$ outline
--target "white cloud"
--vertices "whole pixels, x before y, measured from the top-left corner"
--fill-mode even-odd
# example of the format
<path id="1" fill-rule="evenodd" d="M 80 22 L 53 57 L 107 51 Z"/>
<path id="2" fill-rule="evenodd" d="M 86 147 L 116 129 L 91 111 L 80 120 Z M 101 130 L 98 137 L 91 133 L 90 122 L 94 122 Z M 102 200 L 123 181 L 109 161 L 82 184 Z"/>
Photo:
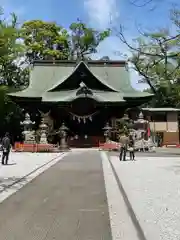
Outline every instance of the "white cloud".
<path id="1" fill-rule="evenodd" d="M 119 17 L 119 12 L 117 11 L 117 7 L 116 0 L 84 0 L 84 5 L 86 12 L 87 12 L 90 24 L 94 27 L 102 29 L 109 27 L 110 23 Z"/>
<path id="2" fill-rule="evenodd" d="M 116 0 L 84 0 L 84 6 L 89 18 L 89 24 L 93 27 L 97 29 L 104 29 L 109 27 L 117 23 L 120 14 L 119 13 Z M 97 49 L 97 53 L 92 56 L 93 59 L 99 59 L 104 56 L 108 56 L 113 60 L 120 60 L 125 59 L 127 58 L 123 56 L 125 55 L 130 55 L 130 53 L 127 47 L 115 36 L 110 36 L 110 37 L 106 39 L 99 45 Z M 139 76 L 137 72 L 130 68 L 129 71 L 132 86 L 140 91 L 148 86 L 145 84 L 139 84 L 138 81 L 141 77 Z"/>

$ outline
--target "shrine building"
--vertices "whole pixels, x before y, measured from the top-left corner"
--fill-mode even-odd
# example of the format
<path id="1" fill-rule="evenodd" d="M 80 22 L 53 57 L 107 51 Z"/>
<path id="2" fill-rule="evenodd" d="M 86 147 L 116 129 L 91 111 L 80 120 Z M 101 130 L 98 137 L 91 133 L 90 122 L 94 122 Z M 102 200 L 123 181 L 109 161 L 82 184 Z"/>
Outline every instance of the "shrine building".
<path id="1" fill-rule="evenodd" d="M 125 61 L 108 61 L 96 60 L 84 62 L 85 61 L 46 61 L 34 61 L 31 71 L 29 86 L 23 90 L 9 94 L 11 98 L 33 116 L 37 116 L 35 120 L 38 122 L 40 112 L 46 113 L 44 115 L 48 119 L 49 131 L 53 137 L 53 132 L 60 127 L 63 122 L 68 129 L 69 140 L 72 144 L 80 139 L 88 139 L 92 142 L 96 142 L 103 137 L 103 129 L 107 121 L 113 127 L 115 120 L 122 117 L 126 109 L 136 107 L 150 100 L 153 95 L 146 92 L 138 91 L 131 87 L 130 79 L 130 75 Z M 52 136 L 51 141 L 55 141 Z"/>

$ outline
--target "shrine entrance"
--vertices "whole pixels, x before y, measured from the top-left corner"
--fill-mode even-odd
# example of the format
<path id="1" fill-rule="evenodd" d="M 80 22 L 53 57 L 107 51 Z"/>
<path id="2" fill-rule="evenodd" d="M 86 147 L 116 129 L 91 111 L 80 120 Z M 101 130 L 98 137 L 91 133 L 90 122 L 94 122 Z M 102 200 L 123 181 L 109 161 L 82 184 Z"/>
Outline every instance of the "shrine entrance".
<path id="1" fill-rule="evenodd" d="M 69 129 L 69 133 L 68 142 L 71 147 L 97 147 L 99 143 L 99 141 L 103 141 L 104 137 L 103 136 L 103 131 L 104 121 L 102 121 L 100 114 L 96 113 L 97 115 L 92 116 L 92 117 L 92 119 L 88 119 L 91 118 L 91 117 L 87 116 L 80 117 L 78 116 L 73 116 L 73 120 L 71 115 L 67 121 L 66 122 L 66 123 Z"/>
<path id="2" fill-rule="evenodd" d="M 101 108 L 95 100 L 90 98 L 79 98 L 72 102 L 72 103 L 69 109 L 67 109 L 67 115 L 66 122 L 67 126 L 69 129 L 69 135 L 68 142 L 71 147 L 97 147 L 100 141 L 104 140 L 103 139 L 103 129 L 105 121 L 103 117 L 102 110 Z"/>
<path id="3" fill-rule="evenodd" d="M 55 120 L 55 129 L 59 128 L 63 121 L 68 129 L 67 135 L 68 137 L 68 145 L 71 147 L 97 147 L 100 141 L 104 141 L 104 133 L 103 128 L 106 122 L 106 118 L 104 114 L 103 107 L 99 105 L 94 99 L 88 98 L 77 98 L 65 107 L 55 107 L 52 110 L 53 119 Z"/>

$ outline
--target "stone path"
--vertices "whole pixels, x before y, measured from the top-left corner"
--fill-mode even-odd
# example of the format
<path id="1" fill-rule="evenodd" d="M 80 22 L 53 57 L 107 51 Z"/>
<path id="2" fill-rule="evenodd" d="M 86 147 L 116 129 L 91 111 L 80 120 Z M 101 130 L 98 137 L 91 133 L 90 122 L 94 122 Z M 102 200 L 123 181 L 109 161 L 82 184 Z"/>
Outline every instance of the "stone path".
<path id="1" fill-rule="evenodd" d="M 180 240 L 180 223 L 179 225 L 180 213 L 180 158 L 175 157 L 144 157 L 137 156 L 137 161 L 132 161 L 120 162 L 117 156 L 111 156 L 110 160 L 126 193 L 127 196 L 139 223 L 143 230 L 147 240 L 157 239 L 160 240 Z"/>
<path id="2" fill-rule="evenodd" d="M 103 173 L 102 168 L 102 162 L 98 151 L 79 152 L 77 151 L 66 155 L 62 160 L 34 179 L 19 191 L 14 194 L 0 204 L 0 235 L 2 240 L 49 240 L 53 239 L 72 240 L 111 240 L 111 233 L 106 194 L 105 190 Z"/>
<path id="3" fill-rule="evenodd" d="M 62 158 L 64 154 L 60 153 L 15 153 L 11 152 L 10 157 L 8 165 L 1 165 L 0 163 L 0 202 L 1 202 L 8 197 L 25 185 L 38 175 L 46 170 Z"/>

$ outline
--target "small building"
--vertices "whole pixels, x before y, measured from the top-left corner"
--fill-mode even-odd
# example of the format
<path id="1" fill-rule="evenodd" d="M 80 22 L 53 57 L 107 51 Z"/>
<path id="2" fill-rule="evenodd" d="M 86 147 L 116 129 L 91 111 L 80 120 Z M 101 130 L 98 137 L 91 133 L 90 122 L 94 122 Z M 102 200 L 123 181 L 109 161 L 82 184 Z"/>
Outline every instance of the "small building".
<path id="1" fill-rule="evenodd" d="M 35 61 L 30 74 L 30 82 L 28 88 L 21 91 L 9 94 L 16 103 L 17 103 L 33 116 L 37 115 L 41 111 L 49 114 L 49 120 L 48 124 L 51 123 L 51 127 L 49 135 L 53 136 L 53 132 L 60 127 L 63 122 L 64 122 L 68 129 L 68 135 L 70 140 L 70 144 L 76 144 L 79 140 L 91 142 L 93 145 L 103 138 L 103 128 L 108 121 L 111 125 L 112 119 L 114 119 L 122 117 L 126 109 L 135 107 L 149 101 L 153 95 L 145 92 L 138 91 L 132 88 L 130 81 L 129 73 L 127 69 L 125 61 L 101 61 L 79 61 Z M 38 125 L 38 119 L 36 119 Z"/>
<path id="2" fill-rule="evenodd" d="M 162 145 L 175 145 L 179 144 L 179 138 L 180 140 L 179 131 L 179 115 L 180 109 L 172 108 L 142 108 L 145 117 L 149 122 L 150 129 L 155 141 L 156 136 L 158 135 L 161 137 L 162 141 Z"/>

